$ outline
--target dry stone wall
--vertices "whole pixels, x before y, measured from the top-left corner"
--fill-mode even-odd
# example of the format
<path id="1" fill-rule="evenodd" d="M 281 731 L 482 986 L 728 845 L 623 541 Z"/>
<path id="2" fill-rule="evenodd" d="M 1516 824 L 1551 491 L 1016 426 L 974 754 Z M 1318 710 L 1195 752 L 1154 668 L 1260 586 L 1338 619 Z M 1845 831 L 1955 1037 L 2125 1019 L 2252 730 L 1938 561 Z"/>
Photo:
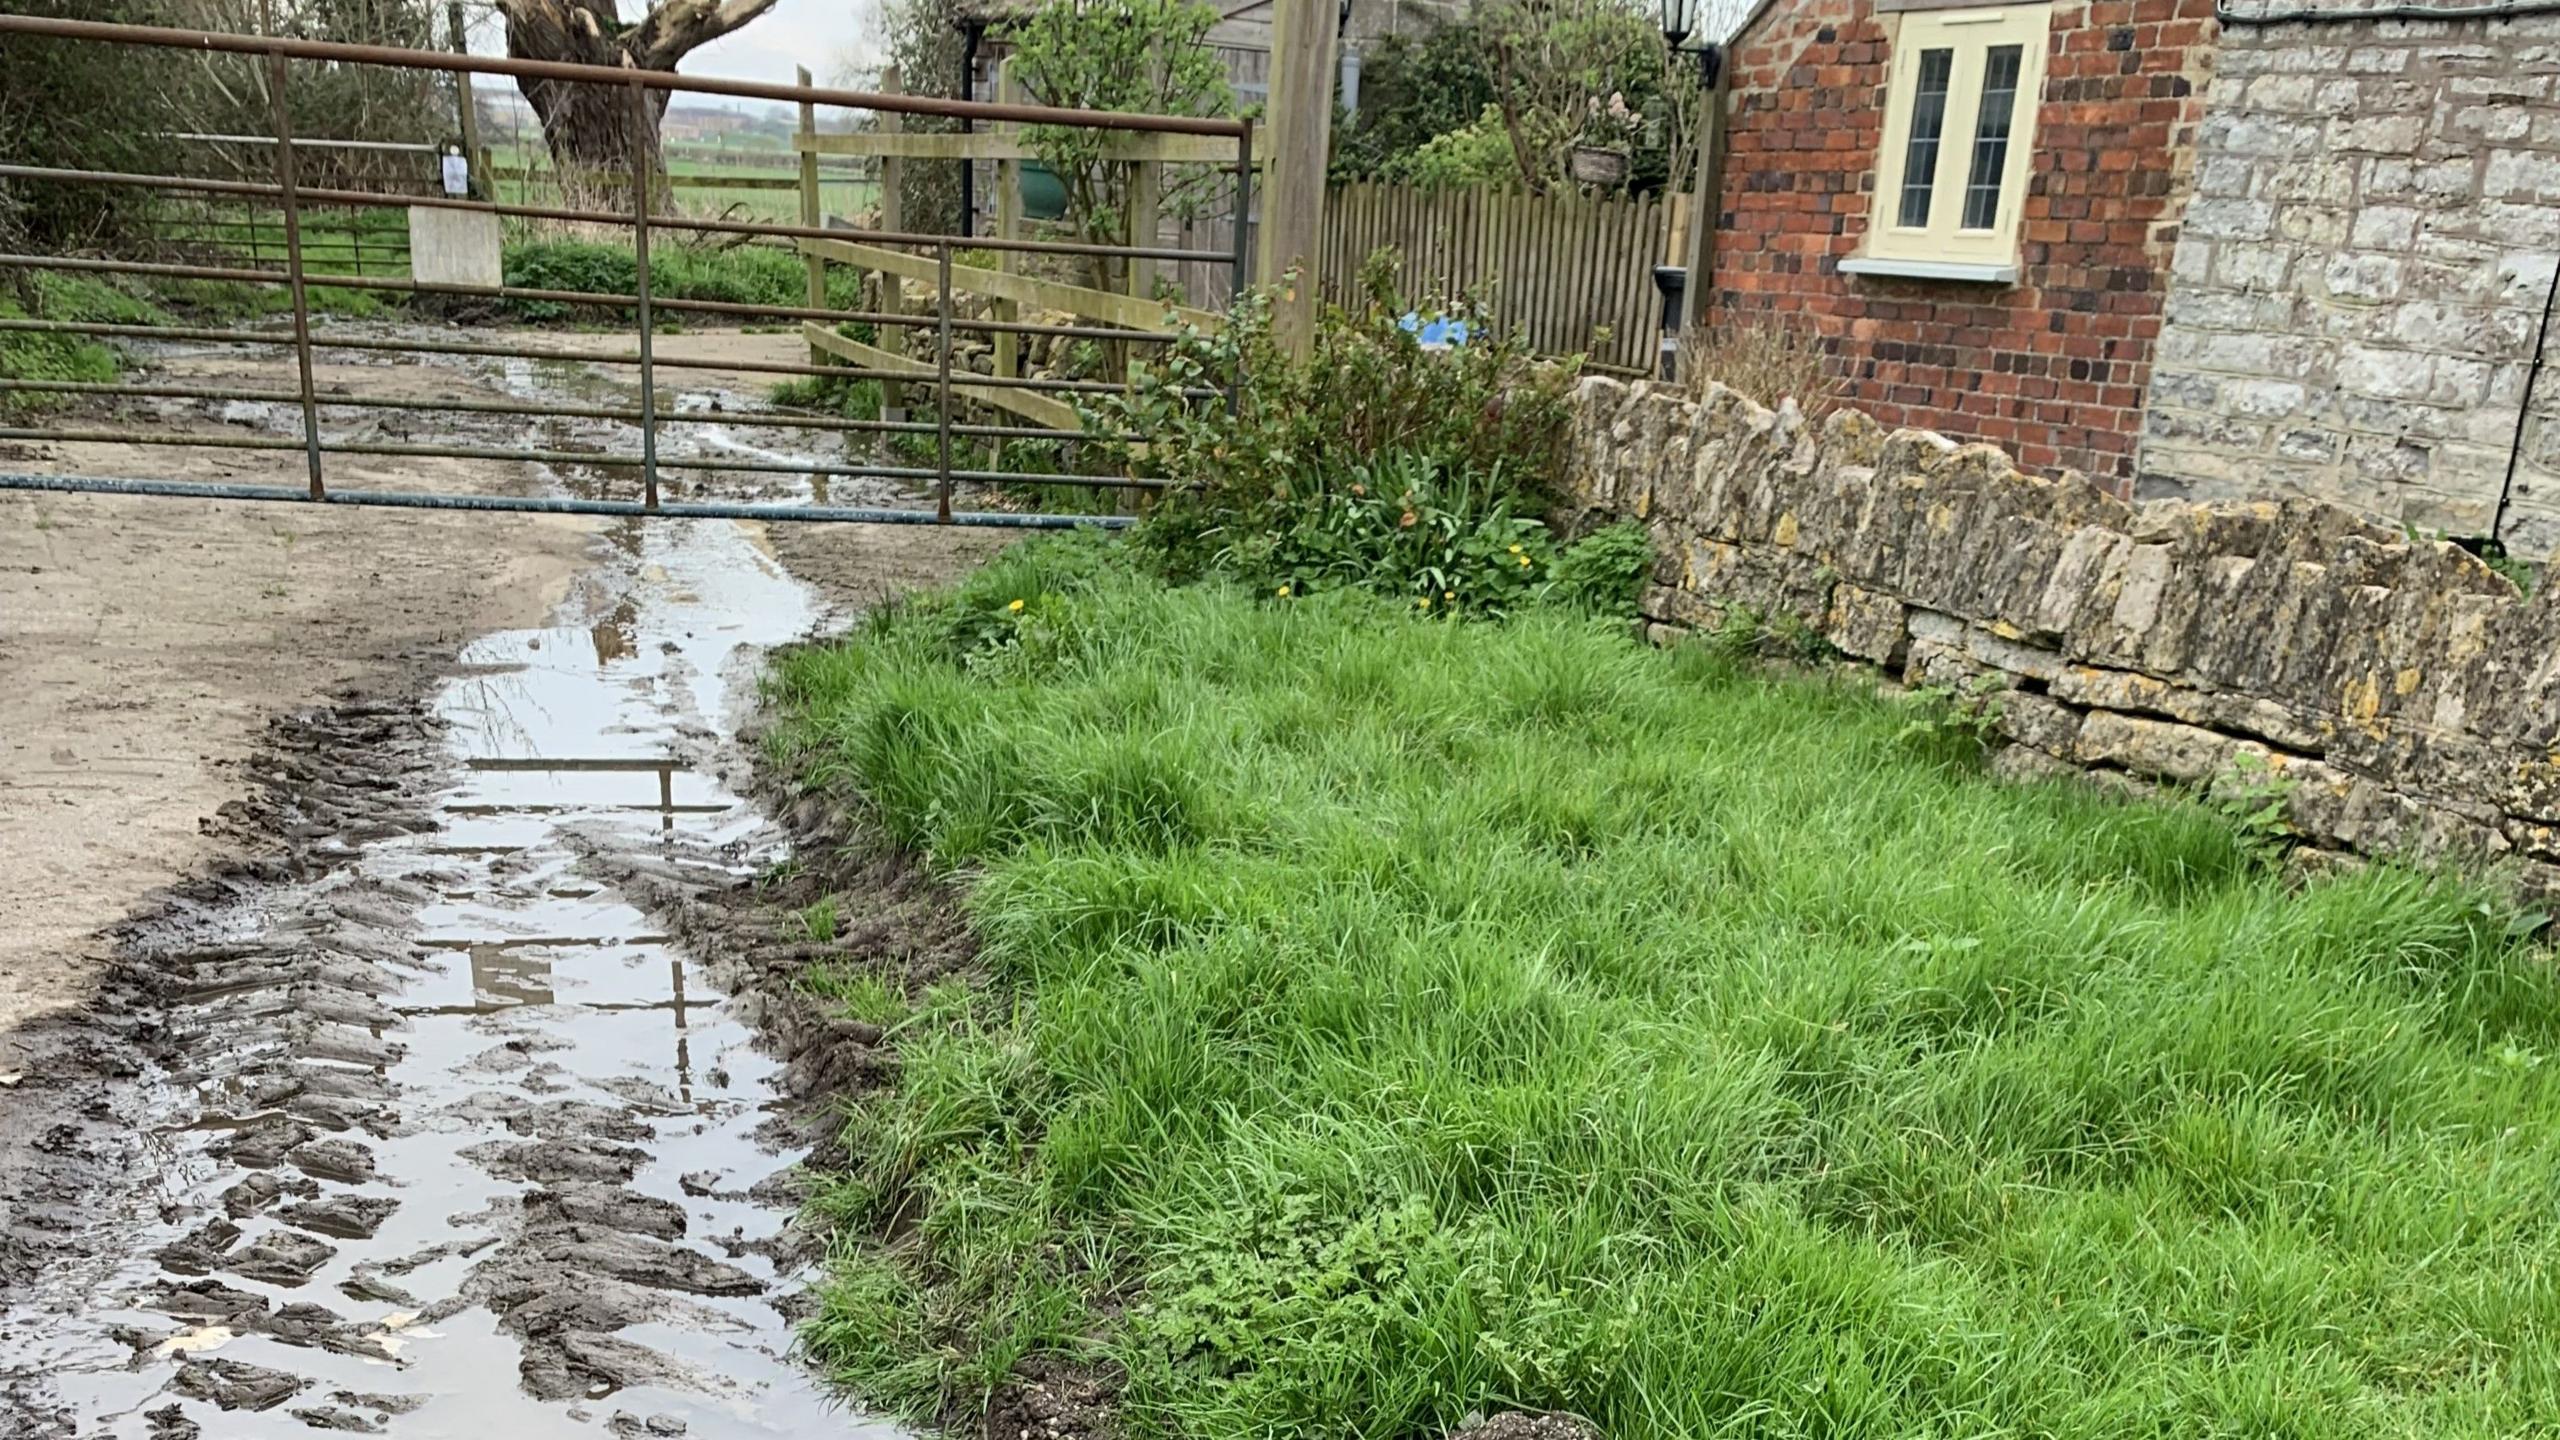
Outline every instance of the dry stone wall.
<path id="1" fill-rule="evenodd" d="M 1639 517 L 1651 526 L 1658 560 L 1644 606 L 1660 637 L 1722 625 L 1733 607 L 1803 622 L 1841 651 L 1913 684 L 1995 688 L 2005 773 L 2093 771 L 2202 786 L 2275 787 L 2306 845 L 2370 857 L 2498 861 L 2543 899 L 2560 898 L 2560 586 L 2529 599 L 2470 554 L 2444 542 L 2417 542 L 2337 506 L 2312 500 L 2124 503 L 2073 472 L 2052 479 L 2022 474 L 1999 448 L 1882 426 L 1854 411 L 1809 426 L 1790 404 L 1775 413 L 1719 386 L 1693 401 L 1666 387 L 1590 377 L 1578 388 L 1569 485 L 1582 522 Z"/>

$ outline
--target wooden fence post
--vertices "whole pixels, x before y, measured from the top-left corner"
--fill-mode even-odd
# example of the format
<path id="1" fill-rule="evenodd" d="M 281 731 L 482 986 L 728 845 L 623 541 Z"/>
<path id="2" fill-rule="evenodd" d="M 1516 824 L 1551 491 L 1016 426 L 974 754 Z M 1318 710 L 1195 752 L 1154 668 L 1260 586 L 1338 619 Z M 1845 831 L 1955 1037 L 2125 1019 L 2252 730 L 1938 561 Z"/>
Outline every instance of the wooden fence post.
<path id="1" fill-rule="evenodd" d="M 1317 238 L 1322 232 L 1335 70 L 1336 6 L 1314 0 L 1277 0 L 1272 32 L 1267 159 L 1263 163 L 1260 279 L 1271 283 L 1293 269 L 1300 272 L 1296 282 L 1280 291 L 1272 311 L 1273 334 L 1287 353 L 1303 356 L 1312 344 L 1317 295 L 1325 279 L 1317 270 Z"/>
<path id="2" fill-rule="evenodd" d="M 1700 116 L 1695 155 L 1697 178 L 1690 214 L 1686 250 L 1681 261 L 1687 268 L 1678 325 L 1684 337 L 1694 332 L 1703 321 L 1713 280 L 1716 230 L 1720 219 L 1720 196 L 1723 166 L 1726 91 L 1725 74 L 1730 58 L 1719 53 L 1711 56 L 1712 69 L 1700 96 Z"/>
<path id="3" fill-rule="evenodd" d="M 996 162 L 996 236 L 1005 241 L 1020 239 L 1022 229 L 1021 165 L 1018 160 L 1006 159 Z M 1021 378 L 1020 335 L 998 332 L 994 341 L 993 372 L 1001 378 Z M 1009 57 L 998 64 L 997 93 L 1000 103 L 1020 103 L 1020 90 L 1013 72 L 1013 61 Z M 1020 253 L 1006 248 L 997 252 L 995 268 L 1010 274 L 1020 270 Z M 1008 323 L 1019 319 L 1019 304 L 1010 300 L 994 301 L 994 318 Z M 1011 126 L 996 127 L 1010 133 Z"/>
<path id="4" fill-rule="evenodd" d="M 1154 161 L 1132 162 L 1129 192 L 1129 244 L 1135 247 L 1153 247 L 1159 243 L 1159 234 L 1162 188 L 1162 164 Z M 1141 299 L 1153 299 L 1157 265 L 1152 259 L 1133 258 L 1129 261 L 1128 294 Z"/>
<path id="5" fill-rule="evenodd" d="M 814 228 L 822 224 L 819 157 L 815 149 L 804 144 L 799 160 L 800 224 Z M 825 260 L 804 250 L 806 273 L 805 305 L 813 309 L 825 309 L 827 282 Z M 815 102 L 803 99 L 798 105 L 798 132 L 805 142 L 813 141 L 817 132 Z M 805 67 L 796 67 L 797 84 L 804 90 L 812 88 L 813 74 Z M 826 364 L 825 352 L 810 346 L 810 364 Z"/>
<path id="6" fill-rule="evenodd" d="M 880 162 L 880 225 L 884 231 L 899 232 L 905 229 L 902 187 L 903 162 L 896 156 L 886 156 Z M 888 315 L 904 314 L 902 278 L 892 273 L 878 272 L 879 310 Z M 881 419 L 900 423 L 906 419 L 903 392 L 895 382 L 883 380 Z M 876 339 L 880 348 L 903 357 L 908 351 L 906 326 L 886 324 L 879 326 Z M 899 68 L 890 65 L 882 70 L 881 90 L 889 94 L 903 94 Z M 896 134 L 903 131 L 903 114 L 887 110 L 877 116 L 882 133 Z"/>

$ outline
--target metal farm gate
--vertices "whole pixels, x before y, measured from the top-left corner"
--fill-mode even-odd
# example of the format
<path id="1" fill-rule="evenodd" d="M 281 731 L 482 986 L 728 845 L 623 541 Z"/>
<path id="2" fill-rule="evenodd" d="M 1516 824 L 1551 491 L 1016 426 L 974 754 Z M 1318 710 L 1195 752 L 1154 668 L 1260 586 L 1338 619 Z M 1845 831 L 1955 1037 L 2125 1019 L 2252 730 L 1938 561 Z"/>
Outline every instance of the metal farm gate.
<path id="1" fill-rule="evenodd" d="M 0 416 L 0 440 L 301 452 L 305 485 L 249 484 L 0 469 L 0 488 L 349 505 L 632 516 L 1047 527 L 1126 523 L 1120 516 L 954 507 L 958 486 L 1057 486 L 1126 493 L 1165 489 L 1161 477 L 1004 469 L 1004 443 L 1109 440 L 1076 422 L 1073 397 L 1123 390 L 1129 373 L 1070 379 L 1014 362 L 1031 345 L 1087 341 L 1113 357 L 1173 340 L 1177 324 L 1219 320 L 1158 302 L 1018 274 L 1103 257 L 1128 276 L 1157 274 L 1156 262 L 1214 262 L 1243 289 L 1246 226 L 1228 251 L 1022 238 L 1016 226 L 978 237 L 859 227 L 820 212 L 814 180 L 803 192 L 799 224 L 675 211 L 651 153 L 594 187 L 611 209 L 305 186 L 284 98 L 295 64 L 374 66 L 613 88 L 636 111 L 636 134 L 656 134 L 656 91 L 780 101 L 799 106 L 804 138 L 825 107 L 869 115 L 868 131 L 895 135 L 905 114 L 970 121 L 968 136 L 935 136 L 966 156 L 1027 154 L 1021 126 L 1069 126 L 1112 132 L 1109 159 L 1154 169 L 1167 161 L 1232 170 L 1237 213 L 1250 209 L 1251 122 L 977 102 L 258 36 L 0 15 L 0 36 L 234 55 L 265 64 L 274 120 L 272 180 L 81 170 L 16 163 L 0 136 L 0 182 L 121 187 L 207 204 L 235 202 L 279 219 L 280 245 L 74 256 L 0 253 L 0 270 L 115 275 L 283 288 L 290 330 L 0 315 L 0 331 L 291 349 L 299 382 L 291 389 L 0 377 L 0 392 L 271 405 L 299 416 L 294 434 L 49 425 Z M 485 214 L 501 227 L 537 222 L 630 246 L 635 280 L 629 293 L 456 282 L 364 264 L 326 269 L 329 247 L 307 241 L 315 216 L 417 209 Z M 571 405 L 506 399 L 368 395 L 314 384 L 316 351 L 393 360 L 435 355 L 637 368 L 632 403 Z M 311 300 L 314 288 L 446 297 L 453 303 L 531 302 L 629 316 L 628 344 L 522 343 L 454 328 L 433 338 L 331 321 Z M 637 478 L 631 497 L 331 488 L 326 471 L 330 455 L 399 456 L 567 467 Z M 671 232 L 788 249 L 806 268 L 805 296 L 796 305 L 652 295 L 651 244 Z M 339 410 L 609 422 L 625 440 L 612 449 L 473 445 L 333 434 L 326 416 Z M 720 409 L 720 396 L 683 380 L 698 370 L 881 383 L 887 396 L 930 401 L 929 417 L 889 405 L 873 418 Z M 687 427 L 715 420 L 905 443 L 904 464 L 860 456 L 749 455 L 687 443 Z M 798 321 L 807 359 L 737 359 L 662 351 L 669 320 Z M 665 474 L 801 476 L 807 500 L 668 498 L 661 485 Z M 826 504 L 826 477 L 869 477 L 911 486 L 914 508 Z M 830 264 L 870 277 L 864 309 L 828 303 Z M 962 348 L 1001 350 L 1007 362 L 982 373 L 960 368 Z M 983 468 L 959 462 L 957 444 L 992 448 Z M 972 293 L 1005 297 L 966 315 L 957 299 Z M 841 333 L 867 326 L 867 344 Z"/>

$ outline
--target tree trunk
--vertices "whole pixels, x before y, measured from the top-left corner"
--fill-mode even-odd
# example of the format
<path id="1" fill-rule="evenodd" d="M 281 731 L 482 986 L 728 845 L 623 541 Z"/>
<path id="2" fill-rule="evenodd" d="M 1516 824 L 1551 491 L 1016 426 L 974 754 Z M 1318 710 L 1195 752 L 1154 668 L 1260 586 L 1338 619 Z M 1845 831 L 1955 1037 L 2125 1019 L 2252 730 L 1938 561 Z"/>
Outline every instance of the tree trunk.
<path id="1" fill-rule="evenodd" d="M 673 72 L 684 55 L 768 12 L 777 0 L 661 0 L 639 21 L 626 27 L 619 21 L 617 0 L 496 0 L 505 19 L 508 53 L 515 58 Z M 658 128 L 671 96 L 664 90 L 642 91 L 644 104 L 635 106 L 628 87 L 526 77 L 518 85 L 543 126 L 547 148 L 564 177 L 626 198 L 635 157 L 645 157 L 647 173 L 662 181 L 667 171 L 658 147 Z"/>

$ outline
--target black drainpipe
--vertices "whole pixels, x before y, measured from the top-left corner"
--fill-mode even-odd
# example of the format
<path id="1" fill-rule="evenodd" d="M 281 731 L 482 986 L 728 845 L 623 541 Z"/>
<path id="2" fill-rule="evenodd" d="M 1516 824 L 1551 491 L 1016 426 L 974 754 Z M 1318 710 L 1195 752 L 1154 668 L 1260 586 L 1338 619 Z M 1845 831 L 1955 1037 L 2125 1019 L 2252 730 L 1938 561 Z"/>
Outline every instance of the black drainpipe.
<path id="1" fill-rule="evenodd" d="M 985 22 L 977 20 L 959 21 L 964 37 L 959 90 L 961 100 L 974 101 L 976 62 Z M 959 233 L 964 239 L 974 235 L 975 183 L 975 161 L 963 160 L 961 164 Z M 974 118 L 963 116 L 961 133 L 974 134 Z"/>
<path id="2" fill-rule="evenodd" d="M 2511 441 L 2510 454 L 2488 539 L 2503 548 L 2503 524 L 2508 512 L 2530 412 L 2530 404 L 2545 361 L 2545 348 L 2555 302 L 2560 300 L 2560 264 L 2555 264 L 2555 271 L 2536 332 L 2535 347 L 2519 403 L 2519 412 Z"/>

